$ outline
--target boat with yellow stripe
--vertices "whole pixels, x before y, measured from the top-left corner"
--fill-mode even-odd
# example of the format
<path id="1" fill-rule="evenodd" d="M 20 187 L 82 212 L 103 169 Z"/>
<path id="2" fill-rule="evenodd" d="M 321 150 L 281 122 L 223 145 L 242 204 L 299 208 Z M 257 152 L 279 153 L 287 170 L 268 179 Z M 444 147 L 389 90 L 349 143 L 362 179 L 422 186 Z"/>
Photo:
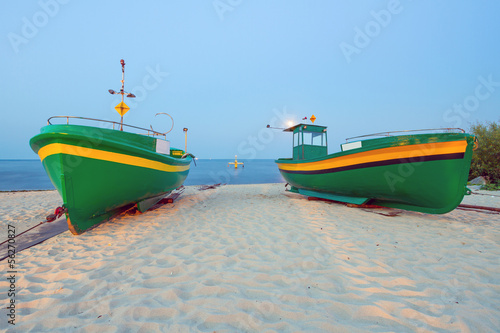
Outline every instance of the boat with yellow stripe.
<path id="1" fill-rule="evenodd" d="M 122 119 L 120 123 L 112 121 L 70 116 L 58 116 L 49 118 L 47 126 L 42 127 L 40 133 L 30 140 L 30 145 L 34 152 L 38 154 L 51 181 L 62 197 L 69 229 L 74 234 L 80 234 L 126 210 L 136 206 L 139 211 L 144 212 L 172 191 L 182 185 L 188 174 L 193 156 L 184 150 L 170 147 L 170 142 L 166 140 L 166 134 L 125 124 Z M 122 89 L 118 94 L 134 97 L 124 91 L 122 75 Z M 65 120 L 65 124 L 51 124 L 61 119 Z M 122 101 L 117 107 L 126 106 Z M 71 124 L 70 121 L 86 124 Z M 89 121 L 96 126 L 88 126 Z M 122 59 L 122 70 L 125 65 Z"/>
<path id="2" fill-rule="evenodd" d="M 466 187 L 473 149 L 476 143 L 476 138 L 460 129 L 449 129 L 385 132 L 347 139 L 340 152 L 328 154 L 327 137 L 327 127 L 302 123 L 283 130 L 293 133 L 293 158 L 281 158 L 275 161 L 283 177 L 291 186 L 290 191 L 308 196 L 355 204 L 369 204 L 435 214 L 443 214 L 455 209 L 469 191 Z"/>
<path id="3" fill-rule="evenodd" d="M 41 133 L 33 137 L 30 141 L 31 148 L 38 154 L 51 181 L 62 197 L 66 209 L 69 229 L 74 234 L 79 234 L 109 219 L 125 210 L 136 206 L 142 213 L 175 189 L 182 185 L 189 172 L 192 156 L 181 149 L 172 148 L 162 133 L 144 129 L 146 135 L 105 128 L 67 124 L 50 124 L 51 118 L 48 125 L 41 129 Z M 90 120 L 82 117 L 63 117 L 69 119 Z M 103 120 L 99 122 L 110 123 Z"/>

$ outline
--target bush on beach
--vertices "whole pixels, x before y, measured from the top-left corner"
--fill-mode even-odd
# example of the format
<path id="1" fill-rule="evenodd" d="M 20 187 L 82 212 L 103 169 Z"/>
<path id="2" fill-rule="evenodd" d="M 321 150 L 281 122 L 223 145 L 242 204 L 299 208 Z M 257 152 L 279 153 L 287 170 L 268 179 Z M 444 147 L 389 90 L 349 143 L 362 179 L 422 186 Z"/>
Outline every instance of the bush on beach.
<path id="1" fill-rule="evenodd" d="M 478 147 L 474 152 L 472 158 L 471 168 L 469 172 L 469 180 L 481 176 L 485 178 L 489 182 L 491 186 L 497 188 L 500 184 L 500 123 L 489 122 L 486 124 L 477 123 L 471 126 L 470 133 L 476 136 L 479 142 Z"/>

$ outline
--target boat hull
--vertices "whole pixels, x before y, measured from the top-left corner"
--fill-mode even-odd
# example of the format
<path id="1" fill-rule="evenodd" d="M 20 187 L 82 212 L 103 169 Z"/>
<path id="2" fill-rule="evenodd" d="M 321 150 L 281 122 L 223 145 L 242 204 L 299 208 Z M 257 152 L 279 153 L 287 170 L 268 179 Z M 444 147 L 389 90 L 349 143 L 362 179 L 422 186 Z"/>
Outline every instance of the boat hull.
<path id="1" fill-rule="evenodd" d="M 283 178 L 300 193 L 351 203 L 366 203 L 427 213 L 438 214 L 448 213 L 459 205 L 467 191 L 466 187 L 472 154 L 474 137 L 468 134 L 452 133 L 443 133 L 393 137 L 361 141 L 360 148 L 333 154 L 310 160 L 302 160 L 280 159 L 276 161 Z"/>
<path id="2" fill-rule="evenodd" d="M 41 133 L 30 140 L 31 147 L 38 154 L 51 181 L 60 194 L 67 209 L 67 220 L 70 231 L 74 234 L 79 234 L 139 203 L 155 197 L 159 199 L 181 185 L 188 175 L 191 157 L 183 159 L 156 152 L 156 144 L 158 139 L 131 133 L 85 126 L 69 125 L 52 125 L 42 128 Z"/>

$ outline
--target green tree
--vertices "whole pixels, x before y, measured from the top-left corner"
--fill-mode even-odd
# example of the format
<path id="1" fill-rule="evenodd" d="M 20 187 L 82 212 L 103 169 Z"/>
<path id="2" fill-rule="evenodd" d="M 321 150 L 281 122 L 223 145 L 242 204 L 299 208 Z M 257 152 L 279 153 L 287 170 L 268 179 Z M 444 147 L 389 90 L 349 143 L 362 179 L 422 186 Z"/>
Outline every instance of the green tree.
<path id="1" fill-rule="evenodd" d="M 471 168 L 469 174 L 469 180 L 479 176 L 483 176 L 491 183 L 500 184 L 500 123 L 489 122 L 486 124 L 476 124 L 471 126 L 470 133 L 476 136 L 479 142 L 478 147 L 473 154 Z"/>

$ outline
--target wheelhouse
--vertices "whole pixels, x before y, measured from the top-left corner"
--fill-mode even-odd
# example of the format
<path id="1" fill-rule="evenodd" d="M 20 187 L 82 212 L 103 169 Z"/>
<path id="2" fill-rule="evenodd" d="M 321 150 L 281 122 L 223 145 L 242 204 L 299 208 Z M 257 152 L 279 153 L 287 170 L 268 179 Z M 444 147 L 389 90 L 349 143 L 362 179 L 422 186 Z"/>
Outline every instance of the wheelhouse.
<path id="1" fill-rule="evenodd" d="M 299 124 L 284 130 L 286 132 L 293 132 L 293 160 L 298 160 L 311 159 L 325 156 L 328 154 L 327 141 L 327 132 L 326 128 L 327 127 L 309 124 Z"/>

